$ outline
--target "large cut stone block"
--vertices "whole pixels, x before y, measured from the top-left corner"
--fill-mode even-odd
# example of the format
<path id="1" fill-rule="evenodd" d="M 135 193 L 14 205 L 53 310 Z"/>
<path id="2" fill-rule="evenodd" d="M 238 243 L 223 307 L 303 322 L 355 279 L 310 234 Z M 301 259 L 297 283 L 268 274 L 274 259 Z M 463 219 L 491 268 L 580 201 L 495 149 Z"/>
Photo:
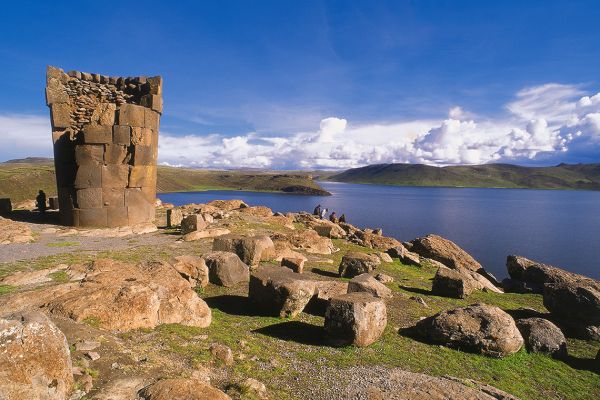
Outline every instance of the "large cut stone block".
<path id="1" fill-rule="evenodd" d="M 145 127 L 157 131 L 159 130 L 159 125 L 160 117 L 159 113 L 151 109 L 146 108 L 145 111 Z"/>
<path id="2" fill-rule="evenodd" d="M 123 188 L 127 186 L 129 167 L 126 165 L 121 164 L 119 165 L 110 164 L 108 165 L 102 166 L 102 187 L 107 188 Z"/>
<path id="3" fill-rule="evenodd" d="M 122 145 L 112 144 L 106 144 L 105 147 L 104 161 L 108 164 L 121 164 L 125 163 L 127 156 L 127 150 L 126 146 Z"/>
<path id="4" fill-rule="evenodd" d="M 92 227 L 105 227 L 108 225 L 107 214 L 107 208 L 92 208 L 90 209 L 81 209 L 77 210 L 77 217 L 79 226 Z"/>
<path id="5" fill-rule="evenodd" d="M 119 125 L 128 125 L 134 127 L 144 127 L 145 111 L 145 107 L 132 104 L 121 104 L 118 114 L 119 116 L 118 121 Z"/>
<path id="6" fill-rule="evenodd" d="M 105 144 L 112 143 L 112 126 L 104 125 L 88 125 L 83 128 L 83 133 L 84 143 L 89 144 Z"/>
<path id="7" fill-rule="evenodd" d="M 103 206 L 102 197 L 102 188 L 89 188 L 87 189 L 80 189 L 76 191 L 77 199 L 77 205 L 79 209 L 100 208 Z"/>
<path id="8" fill-rule="evenodd" d="M 140 188 L 125 188 L 125 206 L 131 206 L 146 205 L 151 204 L 147 200 L 144 194 Z"/>
<path id="9" fill-rule="evenodd" d="M 113 125 L 113 143 L 116 144 L 128 146 L 131 144 L 131 127 L 122 125 Z"/>
<path id="10" fill-rule="evenodd" d="M 141 99 L 141 105 L 142 105 L 151 109 L 159 113 L 162 113 L 163 105 L 162 100 L 162 96 L 158 95 L 147 94 L 149 95 L 144 95 Z"/>
<path id="11" fill-rule="evenodd" d="M 108 227 L 119 227 L 128 225 L 129 222 L 127 208 L 125 207 L 109 207 L 105 210 L 107 210 L 107 221 Z"/>
<path id="12" fill-rule="evenodd" d="M 142 127 L 132 127 L 131 142 L 134 145 L 147 146 L 151 146 L 152 142 L 152 133 L 151 129 L 146 128 Z"/>
<path id="13" fill-rule="evenodd" d="M 51 105 L 51 120 L 53 128 L 65 128 L 70 127 L 71 123 L 71 108 L 68 104 L 64 103 L 55 103 Z"/>
<path id="14" fill-rule="evenodd" d="M 138 165 L 131 167 L 129 179 L 129 187 L 156 187 L 156 166 L 152 165 Z"/>
<path id="15" fill-rule="evenodd" d="M 147 84 L 149 88 L 149 93 L 151 94 L 158 95 L 162 95 L 162 78 L 159 76 L 155 77 L 151 77 L 147 78 Z"/>
<path id="16" fill-rule="evenodd" d="M 148 203 L 152 205 L 154 205 L 156 201 L 156 187 L 154 186 L 144 186 L 146 187 L 141 187 L 141 191 L 143 196 Z"/>
<path id="17" fill-rule="evenodd" d="M 75 145 L 75 160 L 78 165 L 98 165 L 103 163 L 104 159 L 104 145 Z"/>
<path id="18" fill-rule="evenodd" d="M 129 206 L 127 207 L 128 213 L 128 220 L 130 225 L 133 225 L 146 222 L 150 222 L 154 221 L 155 211 L 154 207 L 146 203 L 140 203 L 137 205 Z"/>
<path id="19" fill-rule="evenodd" d="M 68 103 L 69 97 L 65 89 L 65 87 L 55 82 L 50 86 L 46 86 L 46 104 L 49 105 L 56 103 Z"/>
<path id="20" fill-rule="evenodd" d="M 92 114 L 91 119 L 92 123 L 100 125 L 108 126 L 112 127 L 114 125 L 115 121 L 116 105 L 112 103 L 99 103 L 95 108 Z"/>
<path id="21" fill-rule="evenodd" d="M 57 187 L 62 188 L 73 187 L 75 180 L 77 167 L 74 163 L 72 164 L 56 164 L 55 166 Z"/>
<path id="22" fill-rule="evenodd" d="M 133 165 L 152 165 L 156 163 L 155 153 L 154 149 L 150 146 L 134 146 L 133 157 Z"/>
<path id="23" fill-rule="evenodd" d="M 77 169 L 74 186 L 78 189 L 91 188 L 100 188 L 102 185 L 102 167 L 99 165 L 80 165 Z"/>
<path id="24" fill-rule="evenodd" d="M 123 208 L 125 205 L 125 189 L 121 187 L 122 188 L 110 188 L 104 187 L 102 190 L 102 195 L 103 205 L 109 207 L 119 207 Z"/>

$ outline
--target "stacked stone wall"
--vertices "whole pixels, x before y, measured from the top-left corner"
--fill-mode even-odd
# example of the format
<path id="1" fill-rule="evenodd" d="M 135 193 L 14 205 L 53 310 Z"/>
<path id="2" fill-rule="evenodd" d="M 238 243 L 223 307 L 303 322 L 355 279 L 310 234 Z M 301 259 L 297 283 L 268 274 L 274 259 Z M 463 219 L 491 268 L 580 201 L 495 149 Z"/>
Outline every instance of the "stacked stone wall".
<path id="1" fill-rule="evenodd" d="M 156 162 L 157 158 L 160 116 L 162 112 L 162 77 L 112 77 L 75 71 L 65 72 L 59 68 L 47 67 L 46 102 L 50 108 L 58 197 L 61 220 L 64 224 L 85 227 L 114 227 L 139 224 L 153 221 L 156 192 Z"/>

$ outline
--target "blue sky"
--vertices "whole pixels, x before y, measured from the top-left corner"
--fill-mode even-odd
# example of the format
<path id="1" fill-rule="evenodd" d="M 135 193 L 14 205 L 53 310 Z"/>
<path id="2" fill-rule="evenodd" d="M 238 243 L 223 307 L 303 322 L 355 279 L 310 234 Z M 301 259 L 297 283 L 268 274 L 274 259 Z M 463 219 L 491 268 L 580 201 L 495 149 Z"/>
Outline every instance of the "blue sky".
<path id="1" fill-rule="evenodd" d="M 0 98 L 0 160 L 28 155 L 50 155 L 52 149 L 43 92 L 46 65 L 112 75 L 162 75 L 165 83 L 159 161 L 175 165 L 194 165 L 207 167 L 342 168 L 379 162 L 423 162 L 438 165 L 505 161 L 526 164 L 600 161 L 600 103 L 598 75 L 600 32 L 600 3 L 596 1 L 309 1 L 87 2 L 14 2 L 3 4 L 1 29 Z M 7 145 L 11 137 L 29 137 L 18 146 Z"/>

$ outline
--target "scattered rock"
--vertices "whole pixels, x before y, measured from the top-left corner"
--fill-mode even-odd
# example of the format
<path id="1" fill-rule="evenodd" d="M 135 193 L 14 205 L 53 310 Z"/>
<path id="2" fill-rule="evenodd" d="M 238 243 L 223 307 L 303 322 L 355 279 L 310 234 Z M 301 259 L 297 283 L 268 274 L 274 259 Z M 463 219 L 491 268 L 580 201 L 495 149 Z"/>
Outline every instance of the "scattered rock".
<path id="1" fill-rule="evenodd" d="M 304 267 L 305 259 L 299 258 L 292 258 L 284 257 L 281 261 L 281 265 L 282 267 L 286 267 L 297 273 L 302 273 Z"/>
<path id="2" fill-rule="evenodd" d="M 78 322 L 88 322 L 104 329 L 123 331 L 140 328 L 152 328 L 163 323 L 178 323 L 189 326 L 206 327 L 211 323 L 211 312 L 207 305 L 190 287 L 188 281 L 182 278 L 172 266 L 166 263 L 132 264 L 106 259 L 99 259 L 91 264 L 85 277 L 80 284 L 50 302 L 48 308 L 53 313 L 71 318 Z"/>
<path id="3" fill-rule="evenodd" d="M 324 329 L 328 338 L 334 345 L 341 346 L 353 344 L 360 347 L 365 347 L 377 341 L 382 334 L 387 324 L 387 315 L 385 303 L 380 299 L 374 297 L 367 293 L 354 292 L 331 298 L 327 307 L 325 315 Z"/>
<path id="4" fill-rule="evenodd" d="M 476 282 L 468 275 L 461 272 L 461 270 L 442 267 L 437 270 L 437 271 L 432 284 L 432 294 L 443 296 L 459 298 L 464 298 L 471 294 L 476 289 L 474 283 Z"/>
<path id="5" fill-rule="evenodd" d="M 339 267 L 339 275 L 342 277 L 347 277 L 351 278 L 364 273 L 368 273 L 372 271 L 381 263 L 377 256 L 359 252 L 348 252 L 343 257 Z"/>
<path id="6" fill-rule="evenodd" d="M 97 348 L 101 345 L 100 342 L 88 340 L 82 340 L 77 342 L 76 342 L 74 346 L 76 351 L 80 351 L 83 352 L 95 350 Z"/>
<path id="7" fill-rule="evenodd" d="M 100 357 L 99 353 L 91 351 L 89 351 L 85 353 L 85 354 L 90 360 L 95 361 L 99 359 L 100 359 Z"/>
<path id="8" fill-rule="evenodd" d="M 469 254 L 453 242 L 437 235 L 431 234 L 424 237 L 415 239 L 411 241 L 412 245 L 411 251 L 416 253 L 423 257 L 429 258 L 440 262 L 449 268 L 454 269 L 460 267 L 476 272 L 483 271 L 482 265 L 478 262 Z"/>
<path id="9" fill-rule="evenodd" d="M 561 330 L 554 324 L 546 319 L 533 317 L 533 318 L 520 319 L 516 321 L 518 327 L 524 339 L 527 350 L 531 352 L 538 352 L 550 354 L 559 357 L 566 356 L 567 352 L 566 341 L 565 337 Z"/>
<path id="10" fill-rule="evenodd" d="M 142 399 L 147 400 L 231 400 L 231 398 L 221 391 L 199 380 L 191 379 L 175 378 L 177 379 L 167 379 L 161 380 L 140 390 L 139 394 Z"/>
<path id="11" fill-rule="evenodd" d="M 0 376 L 0 398 L 5 399 L 23 400 L 36 399 L 66 399 L 73 386 L 72 365 L 68 343 L 63 333 L 44 315 L 38 312 L 18 314 L 0 319 Z"/>
<path id="12" fill-rule="evenodd" d="M 265 218 L 273 216 L 273 211 L 269 208 L 265 206 L 254 206 L 250 207 L 245 207 L 240 209 L 239 211 L 243 214 L 251 215 L 253 216 Z"/>
<path id="13" fill-rule="evenodd" d="M 234 359 L 232 349 L 227 346 L 216 343 L 212 343 L 209 349 L 213 357 L 228 366 L 234 365 Z"/>
<path id="14" fill-rule="evenodd" d="M 231 252 L 221 251 L 212 251 L 202 256 L 208 266 L 210 281 L 215 284 L 227 287 L 235 286 L 236 284 L 249 281 L 249 267 L 241 261 L 237 254 Z"/>
<path id="15" fill-rule="evenodd" d="M 309 253 L 325 255 L 332 254 L 336 249 L 331 239 L 321 236 L 315 231 L 311 229 L 307 229 L 305 230 L 301 230 L 294 233 L 288 238 L 288 240 L 293 248 L 305 250 Z"/>
<path id="16" fill-rule="evenodd" d="M 167 225 L 168 228 L 174 228 L 180 226 L 183 219 L 183 214 L 181 209 L 179 208 L 171 208 L 166 211 Z"/>
<path id="17" fill-rule="evenodd" d="M 209 271 L 204 259 L 200 257 L 187 255 L 183 255 L 181 256 L 177 256 L 172 260 L 171 264 L 180 275 L 189 282 L 191 287 L 199 286 L 203 287 L 207 286 L 209 279 Z"/>
<path id="18" fill-rule="evenodd" d="M 391 248 L 387 250 L 387 254 L 394 258 L 398 258 L 403 264 L 407 265 L 411 265 L 420 266 L 421 264 L 420 260 L 420 256 L 416 253 L 410 251 L 402 244 Z"/>
<path id="19" fill-rule="evenodd" d="M 138 393 L 144 386 L 144 379 L 139 377 L 128 378 L 114 379 L 109 382 L 97 393 L 93 397 L 94 400 L 127 400 L 138 399 Z"/>
<path id="20" fill-rule="evenodd" d="M 249 392 L 255 394 L 258 398 L 263 399 L 268 399 L 268 394 L 266 386 L 261 382 L 253 378 L 247 378 L 240 386 L 244 392 Z"/>
<path id="21" fill-rule="evenodd" d="M 378 273 L 375 277 L 378 281 L 384 284 L 394 282 L 394 278 L 386 274 L 382 273 Z"/>
<path id="22" fill-rule="evenodd" d="M 392 298 L 392 290 L 380 282 L 371 275 L 367 273 L 365 273 L 352 278 L 348 284 L 348 293 L 357 292 L 365 292 L 370 294 L 376 297 L 386 299 Z"/>
<path id="23" fill-rule="evenodd" d="M 426 308 L 429 308 L 428 304 L 425 301 L 422 297 L 418 296 L 412 296 L 408 299 L 415 301 L 421 305 Z"/>
<path id="24" fill-rule="evenodd" d="M 419 335 L 431 341 L 462 350 L 470 351 L 494 357 L 503 357 L 517 352 L 522 346 L 524 341 L 512 317 L 498 307 L 482 304 L 475 304 L 466 307 L 462 307 L 442 312 L 418 322 L 415 329 Z"/>
<path id="25" fill-rule="evenodd" d="M 206 204 L 208 206 L 213 207 L 220 210 L 225 211 L 231 211 L 236 210 L 241 208 L 245 208 L 250 207 L 242 200 L 214 200 Z"/>
<path id="26" fill-rule="evenodd" d="M 227 251 L 236 253 L 243 262 L 250 266 L 257 266 L 261 260 L 274 258 L 275 254 L 275 249 L 272 241 L 267 235 L 253 236 L 231 235 L 218 236 L 213 242 L 213 250 L 218 251 Z"/>
<path id="27" fill-rule="evenodd" d="M 381 261 L 387 263 L 392 263 L 393 261 L 393 260 L 388 253 L 380 252 L 377 254 Z"/>
<path id="28" fill-rule="evenodd" d="M 182 239 L 187 242 L 192 241 L 208 238 L 212 238 L 230 234 L 231 232 L 230 230 L 221 228 L 213 228 L 211 229 L 205 229 L 188 233 L 183 236 Z"/>
<path id="29" fill-rule="evenodd" d="M 396 239 L 390 237 L 386 237 L 376 233 L 366 230 L 362 231 L 358 230 L 348 237 L 348 240 L 354 243 L 358 244 L 362 246 L 382 251 L 386 251 L 391 248 L 392 248 L 402 244 Z"/>
<path id="30" fill-rule="evenodd" d="M 346 231 L 337 224 L 328 220 L 322 220 L 314 218 L 309 222 L 307 224 L 308 227 L 314 230 L 321 236 L 329 238 L 338 239 L 344 238 L 346 235 Z"/>
<path id="31" fill-rule="evenodd" d="M 208 224 L 200 214 L 191 214 L 186 216 L 185 216 L 181 222 L 181 233 L 184 235 L 191 233 L 191 232 L 200 231 L 206 228 Z"/>

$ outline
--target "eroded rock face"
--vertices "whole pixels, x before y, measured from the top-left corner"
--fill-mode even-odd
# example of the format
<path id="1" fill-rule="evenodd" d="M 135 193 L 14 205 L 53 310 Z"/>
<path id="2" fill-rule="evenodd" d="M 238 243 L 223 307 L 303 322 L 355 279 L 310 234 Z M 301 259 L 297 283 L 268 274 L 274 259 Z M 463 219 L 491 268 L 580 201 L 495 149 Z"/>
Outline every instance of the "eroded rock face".
<path id="1" fill-rule="evenodd" d="M 297 274 L 289 269 L 280 267 L 263 267 L 253 272 L 250 277 L 249 292 L 249 300 L 262 311 L 270 315 L 276 315 L 282 317 L 294 317 L 302 311 L 308 303 L 317 293 L 317 285 L 315 281 L 301 274 Z"/>
<path id="2" fill-rule="evenodd" d="M 524 342 L 523 338 L 511 316 L 499 308 L 485 304 L 475 304 L 466 307 L 462 307 L 442 312 L 418 322 L 416 326 L 417 333 L 428 340 L 461 350 L 470 351 L 494 357 L 503 357 L 517 352 L 522 346 Z"/>
<path id="3" fill-rule="evenodd" d="M 453 242 L 438 235 L 431 234 L 424 237 L 415 239 L 411 242 L 412 244 L 411 251 L 418 254 L 423 257 L 429 258 L 440 262 L 450 268 L 456 268 L 461 267 L 475 272 L 479 272 L 483 270 L 482 266 L 469 254 Z"/>
<path id="4" fill-rule="evenodd" d="M 33 399 L 48 400 L 52 399 L 61 400 L 66 399 L 73 386 L 72 365 L 68 343 L 63 333 L 44 315 L 38 312 L 17 314 L 0 319 L 0 399 L 27 400 Z"/>
<path id="5" fill-rule="evenodd" d="M 181 256 L 176 256 L 171 262 L 172 265 L 179 274 L 185 279 L 187 279 L 191 287 L 199 286 L 204 287 L 208 285 L 209 279 L 209 270 L 203 258 L 189 255 L 183 255 Z"/>
<path id="6" fill-rule="evenodd" d="M 348 293 L 357 292 L 363 292 L 368 293 L 375 297 L 386 299 L 392 298 L 392 291 L 386 286 L 371 275 L 367 273 L 356 276 L 348 283 Z"/>
<path id="7" fill-rule="evenodd" d="M 381 262 L 378 256 L 359 252 L 348 252 L 343 257 L 338 270 L 340 276 L 352 278 L 359 275 L 373 271 Z"/>
<path id="8" fill-rule="evenodd" d="M 236 284 L 249 281 L 249 267 L 241 261 L 237 254 L 223 251 L 212 251 L 202 256 L 208 266 L 210 281 L 215 284 L 227 287 L 235 286 Z"/>
<path id="9" fill-rule="evenodd" d="M 341 346 L 353 344 L 360 347 L 368 346 L 378 340 L 382 334 L 387 324 L 387 313 L 385 304 L 382 299 L 373 297 L 371 294 L 362 292 L 354 292 L 343 295 L 332 297 L 329 301 L 326 311 L 325 317 L 324 328 L 329 341 L 334 345 Z"/>
<path id="10" fill-rule="evenodd" d="M 167 379 L 161 380 L 140 390 L 139 394 L 142 399 L 147 400 L 231 400 L 231 398 L 221 391 L 206 383 L 193 379 L 175 378 L 177 379 Z"/>
<path id="11" fill-rule="evenodd" d="M 560 329 L 553 323 L 543 318 L 527 318 L 525 319 L 520 319 L 516 321 L 519 330 L 524 338 L 527 350 L 531 352 L 538 352 L 550 354 L 559 357 L 565 356 L 567 353 L 566 340 L 564 335 Z"/>
<path id="12" fill-rule="evenodd" d="M 275 249 L 272 241 L 267 235 L 251 236 L 234 235 L 232 234 L 217 237 L 213 242 L 213 250 L 218 251 L 226 251 L 236 253 L 243 262 L 250 266 L 257 266 L 262 259 L 268 259 L 275 256 Z"/>
<path id="13" fill-rule="evenodd" d="M 163 323 L 178 323 L 189 326 L 206 327 L 211 323 L 211 311 L 203 300 L 190 288 L 190 284 L 168 263 L 154 263 L 137 265 L 106 259 L 100 259 L 91 264 L 84 278 L 79 285 L 66 293 L 52 300 L 48 306 L 50 312 L 68 317 L 78 322 L 88 322 L 109 330 L 126 331 L 139 328 L 152 328 Z"/>

